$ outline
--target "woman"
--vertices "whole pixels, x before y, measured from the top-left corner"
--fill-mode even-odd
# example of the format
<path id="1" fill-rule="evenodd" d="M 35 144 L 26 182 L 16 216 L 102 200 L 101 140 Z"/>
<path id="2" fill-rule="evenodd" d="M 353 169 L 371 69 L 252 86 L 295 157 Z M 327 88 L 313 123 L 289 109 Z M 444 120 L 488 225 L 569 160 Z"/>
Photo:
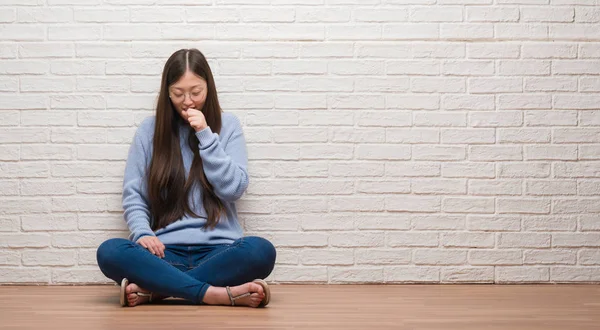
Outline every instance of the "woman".
<path id="1" fill-rule="evenodd" d="M 99 246 L 97 253 L 97 261 L 102 272 L 109 278 L 121 284 L 121 306 L 133 306 L 170 297 L 183 298 L 197 304 L 223 305 L 266 306 L 271 298 L 269 288 L 263 279 L 270 274 L 274 266 L 276 251 L 271 243 L 260 237 L 242 237 L 242 229 L 238 222 L 235 201 L 241 197 L 249 183 L 245 141 L 240 122 L 234 115 L 221 112 L 211 70 L 203 54 L 195 49 L 183 49 L 174 53 L 165 64 L 155 116 L 145 119 L 137 130 L 128 155 L 123 184 L 123 198 L 124 216 L 131 233 L 129 239 L 110 239 Z"/>

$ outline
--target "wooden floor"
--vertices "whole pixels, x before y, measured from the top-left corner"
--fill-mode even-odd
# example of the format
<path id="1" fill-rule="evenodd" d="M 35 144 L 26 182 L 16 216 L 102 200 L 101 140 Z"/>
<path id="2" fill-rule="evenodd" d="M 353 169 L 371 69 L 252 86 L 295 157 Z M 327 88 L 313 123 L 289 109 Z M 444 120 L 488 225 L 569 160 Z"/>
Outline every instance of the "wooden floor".
<path id="1" fill-rule="evenodd" d="M 110 329 L 282 329 L 462 329 L 486 329 L 537 329 L 552 330 L 600 329 L 600 285 L 541 285 L 511 286 L 477 285 L 364 285 L 341 286 L 298 285 L 272 285 L 272 303 L 265 309 L 254 309 L 242 307 L 198 306 L 183 304 L 179 300 L 156 305 L 147 305 L 130 308 L 118 307 L 118 288 L 114 286 L 45 287 L 25 286 L 0 286 L 0 329 L 76 329 L 81 330 Z"/>

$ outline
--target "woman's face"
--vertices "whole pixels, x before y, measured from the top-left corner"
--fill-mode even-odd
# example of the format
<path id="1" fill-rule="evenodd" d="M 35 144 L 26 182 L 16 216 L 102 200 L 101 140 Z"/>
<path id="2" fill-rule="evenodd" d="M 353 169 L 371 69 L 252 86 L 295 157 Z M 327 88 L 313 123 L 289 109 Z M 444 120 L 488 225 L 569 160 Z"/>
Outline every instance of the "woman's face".
<path id="1" fill-rule="evenodd" d="M 207 85 L 206 81 L 189 70 L 187 70 L 183 76 L 176 82 L 169 87 L 169 96 L 174 107 L 183 119 L 187 120 L 187 115 L 186 110 L 192 108 L 198 110 L 202 110 L 207 96 Z"/>

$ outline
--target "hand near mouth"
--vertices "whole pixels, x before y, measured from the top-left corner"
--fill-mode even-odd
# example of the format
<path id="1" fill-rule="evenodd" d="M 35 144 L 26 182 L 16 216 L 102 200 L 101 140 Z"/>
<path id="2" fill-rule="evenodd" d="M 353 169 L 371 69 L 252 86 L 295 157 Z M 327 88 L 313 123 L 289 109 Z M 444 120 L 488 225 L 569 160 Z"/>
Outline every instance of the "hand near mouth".
<path id="1" fill-rule="evenodd" d="M 187 116 L 187 120 L 191 126 L 195 129 L 196 133 L 206 128 L 209 125 L 207 125 L 205 117 L 202 112 L 196 109 L 192 108 L 188 108 L 185 112 Z"/>

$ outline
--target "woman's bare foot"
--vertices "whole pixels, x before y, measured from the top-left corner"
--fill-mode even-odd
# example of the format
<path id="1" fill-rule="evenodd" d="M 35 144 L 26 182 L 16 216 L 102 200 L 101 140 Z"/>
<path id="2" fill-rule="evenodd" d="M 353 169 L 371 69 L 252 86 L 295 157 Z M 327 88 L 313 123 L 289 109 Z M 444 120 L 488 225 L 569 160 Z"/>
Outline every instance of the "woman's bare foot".
<path id="1" fill-rule="evenodd" d="M 136 293 L 145 293 L 150 294 L 150 292 L 146 290 L 141 288 L 137 285 L 131 282 L 126 288 L 127 299 L 128 301 L 128 306 L 133 307 L 137 305 L 148 303 L 150 300 L 150 296 L 141 296 Z M 153 302 L 164 299 L 166 297 L 155 294 L 152 294 L 152 300 Z"/>
<path id="2" fill-rule="evenodd" d="M 261 302 L 265 297 L 265 294 L 262 286 L 256 283 L 250 282 L 238 286 L 230 287 L 231 295 L 234 297 L 242 295 L 246 293 L 252 293 L 249 296 L 241 298 L 235 300 L 235 304 L 252 307 L 258 307 Z M 225 287 L 218 287 L 210 286 L 205 294 L 203 301 L 205 304 L 214 305 L 232 305 Z"/>

